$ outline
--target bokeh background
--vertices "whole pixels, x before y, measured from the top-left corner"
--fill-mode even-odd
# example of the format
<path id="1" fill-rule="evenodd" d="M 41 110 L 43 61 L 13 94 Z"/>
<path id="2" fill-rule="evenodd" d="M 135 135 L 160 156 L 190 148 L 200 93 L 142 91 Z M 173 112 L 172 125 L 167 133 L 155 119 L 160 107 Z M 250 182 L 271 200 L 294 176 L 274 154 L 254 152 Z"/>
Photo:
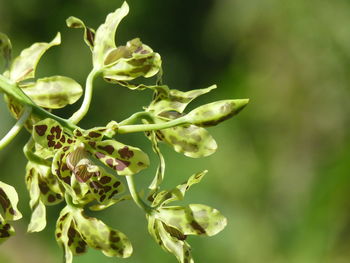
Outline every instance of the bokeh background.
<path id="1" fill-rule="evenodd" d="M 196 262 L 251 263 L 269 262 L 312 263 L 350 263 L 350 145 L 349 136 L 350 102 L 350 2 L 346 0 L 320 1 L 243 0 L 139 1 L 129 0 L 131 12 L 118 28 L 117 41 L 120 45 L 136 36 L 162 55 L 165 75 L 164 80 L 170 87 L 182 90 L 204 88 L 215 83 L 218 89 L 198 99 L 193 106 L 224 98 L 251 98 L 251 104 L 237 117 L 209 130 L 220 144 L 217 153 L 204 159 L 188 159 L 166 147 L 162 146 L 167 162 L 167 176 L 163 187 L 168 188 L 182 182 L 193 173 L 207 168 L 210 172 L 200 185 L 196 186 L 186 198 L 186 203 L 203 203 L 216 207 L 228 218 L 229 224 L 223 232 L 212 238 L 189 237 Z M 40 62 L 37 75 L 41 77 L 59 74 L 71 77 L 83 84 L 91 66 L 90 52 L 83 42 L 81 31 L 66 28 L 65 19 L 71 15 L 81 18 L 90 26 L 95 28 L 104 21 L 105 15 L 122 5 L 120 0 L 0 0 L 0 31 L 8 34 L 12 41 L 15 55 L 33 42 L 50 41 L 59 30 L 62 34 L 63 45 L 50 49 Z M 54 225 L 61 206 L 48 208 L 48 227 L 41 233 L 25 234 L 29 218 L 28 195 L 25 189 L 24 178 L 25 160 L 21 149 L 29 135 L 24 130 L 8 147 L 0 152 L 0 179 L 17 187 L 21 200 L 19 206 L 25 218 L 14 224 L 17 230 L 16 236 L 0 246 L 0 263 L 62 262 L 62 254 L 54 239 Z M 110 262 L 143 263 L 152 262 L 177 262 L 173 256 L 162 251 L 148 235 L 144 215 L 132 202 L 126 202 L 95 215 L 128 235 L 134 246 L 134 255 L 128 259 L 105 258 L 100 252 L 90 249 L 86 255 L 75 258 L 75 263 Z M 152 93 L 132 91 L 97 81 L 91 111 L 81 125 L 86 128 L 107 123 L 111 119 L 122 120 L 149 102 Z M 124 142 L 141 147 L 150 155 L 154 164 L 149 170 L 137 176 L 138 188 L 145 187 L 152 177 L 156 164 L 156 159 L 150 148 L 149 143 L 141 134 L 121 137 Z M 6 110 L 4 102 L 0 101 L 0 134 L 5 134 L 14 122 Z M 55 112 L 68 117 L 78 106 Z"/>

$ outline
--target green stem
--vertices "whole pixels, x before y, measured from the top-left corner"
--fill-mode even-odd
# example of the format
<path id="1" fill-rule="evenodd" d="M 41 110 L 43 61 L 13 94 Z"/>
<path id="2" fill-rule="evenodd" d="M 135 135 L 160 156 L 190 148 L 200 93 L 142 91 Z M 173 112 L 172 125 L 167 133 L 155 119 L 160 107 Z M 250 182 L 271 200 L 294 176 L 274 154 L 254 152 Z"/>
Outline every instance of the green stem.
<path id="1" fill-rule="evenodd" d="M 75 112 L 69 119 L 70 123 L 76 124 L 80 122 L 84 117 L 87 113 L 89 109 L 91 103 L 93 91 L 93 82 L 96 76 L 99 74 L 100 70 L 93 69 L 89 74 L 86 81 L 85 92 L 83 102 L 81 106 L 78 111 Z"/>
<path id="2" fill-rule="evenodd" d="M 14 98 L 20 103 L 25 106 L 28 106 L 32 108 L 32 114 L 34 114 L 42 119 L 49 118 L 56 120 L 58 122 L 64 127 L 71 131 L 77 128 L 77 126 L 64 119 L 49 112 L 37 105 L 13 82 L 9 79 L 0 74 L 0 91 L 1 91 L 10 96 Z"/>
<path id="3" fill-rule="evenodd" d="M 126 178 L 129 190 L 132 197 L 134 201 L 137 205 L 138 206 L 142 209 L 147 213 L 150 213 L 152 210 L 152 208 L 145 203 L 138 194 L 136 190 L 136 189 L 134 181 L 133 175 L 129 175 L 131 176 L 126 176 Z"/>
<path id="4" fill-rule="evenodd" d="M 134 123 L 138 120 L 140 119 L 144 119 L 153 120 L 151 113 L 142 111 L 144 112 L 139 112 L 135 113 L 126 119 L 120 122 L 119 125 L 123 126 L 125 125 L 129 125 Z"/>
<path id="5" fill-rule="evenodd" d="M 20 117 L 16 123 L 11 129 L 0 141 L 0 150 L 4 148 L 6 146 L 12 141 L 22 128 L 29 117 L 32 111 L 32 108 L 27 106 L 23 108 L 23 109 Z"/>
<path id="6" fill-rule="evenodd" d="M 177 119 L 162 123 L 152 124 L 129 125 L 125 125 L 120 127 L 119 126 L 118 133 L 122 134 L 126 133 L 139 132 L 151 131 L 155 130 L 159 130 L 173 127 L 183 125 L 190 124 L 187 119 L 184 116 Z"/>
<path id="7" fill-rule="evenodd" d="M 48 166 L 51 166 L 51 162 L 47 160 L 40 157 L 33 152 L 32 149 L 35 145 L 35 143 L 32 137 L 31 137 L 24 147 L 23 150 L 23 151 L 25 155 L 28 160 L 37 164 Z"/>

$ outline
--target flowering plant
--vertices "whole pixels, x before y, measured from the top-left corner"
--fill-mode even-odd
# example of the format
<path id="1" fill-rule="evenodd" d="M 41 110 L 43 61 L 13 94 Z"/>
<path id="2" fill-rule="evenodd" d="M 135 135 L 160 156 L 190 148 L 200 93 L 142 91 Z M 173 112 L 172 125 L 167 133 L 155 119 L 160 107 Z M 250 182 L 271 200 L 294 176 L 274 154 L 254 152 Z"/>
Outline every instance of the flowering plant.
<path id="1" fill-rule="evenodd" d="M 162 83 L 162 65 L 160 55 L 136 38 L 119 47 L 115 43 L 115 33 L 120 21 L 130 12 L 126 1 L 121 7 L 108 15 L 104 23 L 96 30 L 86 26 L 83 21 L 75 17 L 67 18 L 67 27 L 83 29 L 85 42 L 92 52 L 92 69 L 87 77 L 82 106 L 67 120 L 51 113 L 49 109 L 58 109 L 74 103 L 83 95 L 83 87 L 73 79 L 63 76 L 57 76 L 35 79 L 36 67 L 42 55 L 51 47 L 60 44 L 61 38 L 59 32 L 50 43 L 36 43 L 25 49 L 12 62 L 11 57 L 11 42 L 5 34 L 0 34 L 1 71 L 0 78 L 0 92 L 4 93 L 8 108 L 17 121 L 14 126 L 0 142 L 0 149 L 4 148 L 18 133 L 25 126 L 31 137 L 23 149 L 27 160 L 25 180 L 30 196 L 31 218 L 27 232 L 39 232 L 46 227 L 46 206 L 53 205 L 63 202 L 67 205 L 62 210 L 56 224 L 56 240 L 63 247 L 65 263 L 72 262 L 73 256 L 85 253 L 88 247 L 100 250 L 107 256 L 128 257 L 132 254 L 132 244 L 124 233 L 108 226 L 100 220 L 86 215 L 85 209 L 97 211 L 102 210 L 125 200 L 132 200 L 145 212 L 149 233 L 164 250 L 175 255 L 179 262 L 193 262 L 190 246 L 185 240 L 188 235 L 212 236 L 223 230 L 226 225 L 226 219 L 218 210 L 202 204 L 192 204 L 185 206 L 169 206 L 171 202 L 182 200 L 191 186 L 200 182 L 207 171 L 203 171 L 193 175 L 185 182 L 170 190 L 162 190 L 161 185 L 165 175 L 165 160 L 158 145 L 163 142 L 188 157 L 199 158 L 213 154 L 218 149 L 214 139 L 205 128 L 216 125 L 240 112 L 249 103 L 247 99 L 218 101 L 203 105 L 186 113 L 186 107 L 194 99 L 213 90 L 216 86 L 184 92 L 170 88 Z M 85 129 L 78 126 L 88 111 L 92 97 L 93 81 L 98 76 L 102 77 L 106 82 L 133 90 L 151 90 L 154 94 L 152 101 L 141 111 L 120 122 L 112 121 L 104 126 Z M 135 186 L 134 175 L 146 169 L 150 164 L 147 154 L 138 148 L 118 141 L 118 134 L 124 134 L 142 131 L 149 140 L 152 148 L 159 158 L 158 168 L 149 188 L 147 199 L 141 198 Z M 14 234 L 14 228 L 7 222 L 20 219 L 22 215 L 17 209 L 18 197 L 15 188 L 0 181 L 0 204 L 3 209 L 0 214 L 0 243 Z M 154 85 L 136 84 L 132 81 L 141 77 L 155 79 Z M 130 194 L 124 193 L 127 187 Z"/>

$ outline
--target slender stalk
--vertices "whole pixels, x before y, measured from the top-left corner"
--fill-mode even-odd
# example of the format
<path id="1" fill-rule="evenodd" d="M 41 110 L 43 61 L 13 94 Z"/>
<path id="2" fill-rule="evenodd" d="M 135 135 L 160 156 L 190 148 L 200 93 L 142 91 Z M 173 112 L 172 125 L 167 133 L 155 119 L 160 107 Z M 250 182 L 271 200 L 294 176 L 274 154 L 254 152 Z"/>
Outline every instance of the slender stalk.
<path id="1" fill-rule="evenodd" d="M 51 162 L 47 160 L 40 157 L 33 152 L 32 149 L 35 145 L 35 143 L 32 136 L 26 144 L 23 149 L 23 151 L 27 159 L 32 162 L 42 165 L 49 166 L 51 166 Z"/>
<path id="2" fill-rule="evenodd" d="M 6 146 L 12 141 L 22 128 L 29 117 L 32 111 L 32 108 L 28 106 L 27 105 L 24 109 L 23 107 L 22 113 L 20 117 L 16 123 L 10 130 L 0 141 L 0 150 L 4 148 Z"/>
<path id="3" fill-rule="evenodd" d="M 189 124 L 188 120 L 184 116 L 177 119 L 162 123 L 150 124 L 130 125 L 119 126 L 118 133 L 122 134 L 126 133 L 139 132 L 158 130 L 169 128 L 177 126 Z"/>
<path id="4" fill-rule="evenodd" d="M 32 108 L 32 113 L 39 117 L 43 119 L 48 118 L 54 119 L 58 122 L 64 127 L 71 131 L 77 128 L 77 126 L 70 122 L 45 110 L 33 102 L 16 84 L 7 78 L 0 74 L 0 91 L 1 91 L 8 95 L 13 97 L 14 98 L 24 106 L 28 106 Z"/>
<path id="5" fill-rule="evenodd" d="M 93 91 L 93 82 L 96 76 L 99 74 L 100 70 L 93 69 L 89 74 L 86 81 L 85 92 L 83 102 L 81 106 L 78 111 L 75 112 L 69 119 L 70 123 L 76 124 L 80 122 L 84 117 L 87 113 L 89 109 L 91 103 Z"/>
<path id="6" fill-rule="evenodd" d="M 135 113 L 126 119 L 120 122 L 119 125 L 123 126 L 124 125 L 129 125 L 134 123 L 138 120 L 140 119 L 144 119 L 153 120 L 151 114 L 152 113 L 141 111 L 143 112 L 139 112 Z"/>
<path id="7" fill-rule="evenodd" d="M 152 210 L 152 208 L 145 203 L 138 194 L 136 190 L 136 189 L 134 181 L 133 175 L 129 175 L 131 176 L 126 176 L 126 178 L 129 190 L 132 197 L 134 201 L 137 205 L 138 206 L 142 209 L 147 213 L 150 213 Z"/>

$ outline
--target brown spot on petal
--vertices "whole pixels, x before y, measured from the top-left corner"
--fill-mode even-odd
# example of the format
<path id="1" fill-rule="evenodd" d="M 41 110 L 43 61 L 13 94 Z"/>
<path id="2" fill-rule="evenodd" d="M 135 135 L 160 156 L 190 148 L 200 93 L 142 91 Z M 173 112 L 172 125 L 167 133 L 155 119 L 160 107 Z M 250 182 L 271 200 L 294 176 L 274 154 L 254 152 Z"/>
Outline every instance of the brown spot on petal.
<path id="1" fill-rule="evenodd" d="M 97 138 L 101 136 L 102 134 L 95 132 L 89 132 L 88 136 L 90 136 L 92 138 Z"/>
<path id="2" fill-rule="evenodd" d="M 111 180 L 111 178 L 107 176 L 103 176 L 99 181 L 103 184 L 106 184 L 110 182 Z"/>
<path id="3" fill-rule="evenodd" d="M 118 171 L 122 171 L 130 165 L 130 162 L 122 160 L 116 159 L 118 163 L 118 164 L 114 166 L 114 169 Z"/>
<path id="4" fill-rule="evenodd" d="M 35 128 L 36 133 L 40 136 L 43 136 L 45 133 L 47 129 L 47 125 L 36 125 Z"/>
<path id="5" fill-rule="evenodd" d="M 129 149 L 127 146 L 124 146 L 122 149 L 118 150 L 119 155 L 120 153 L 121 158 L 129 160 L 127 159 L 129 159 L 133 157 L 134 156 L 134 152 L 130 150 Z"/>
<path id="6" fill-rule="evenodd" d="M 96 158 L 101 159 L 105 157 L 105 154 L 104 154 L 100 152 L 96 152 L 95 154 Z"/>
<path id="7" fill-rule="evenodd" d="M 114 147 L 111 145 L 107 145 L 105 146 L 98 146 L 98 148 L 105 151 L 109 154 L 112 154 L 114 151 Z"/>
<path id="8" fill-rule="evenodd" d="M 106 161 L 107 165 L 111 167 L 112 169 L 113 167 L 113 159 L 109 158 L 111 159 L 107 159 Z"/>

